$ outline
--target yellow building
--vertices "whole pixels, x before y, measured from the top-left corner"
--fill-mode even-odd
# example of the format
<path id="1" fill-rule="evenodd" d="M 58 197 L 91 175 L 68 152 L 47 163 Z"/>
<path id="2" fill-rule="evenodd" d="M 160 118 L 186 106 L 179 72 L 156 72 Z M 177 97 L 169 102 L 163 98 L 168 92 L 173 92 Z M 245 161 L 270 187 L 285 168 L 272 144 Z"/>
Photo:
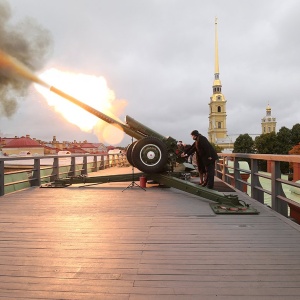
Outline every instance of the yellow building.
<path id="1" fill-rule="evenodd" d="M 266 108 L 266 115 L 263 119 L 262 117 L 261 127 L 262 125 L 262 134 L 270 133 L 271 132 L 275 132 L 276 134 L 276 118 L 272 117 L 271 112 L 271 108 L 268 104 Z"/>
<path id="2" fill-rule="evenodd" d="M 226 110 L 226 101 L 224 96 L 222 93 L 222 85 L 219 76 L 219 69 L 218 46 L 218 38 L 217 23 L 217 19 L 215 19 L 215 70 L 213 86 L 213 94 L 210 98 L 209 109 L 209 120 L 208 139 L 210 142 L 220 146 L 221 148 L 228 147 L 229 142 L 227 132 L 226 115 L 227 117 Z M 221 145 L 224 144 L 224 147 Z"/>

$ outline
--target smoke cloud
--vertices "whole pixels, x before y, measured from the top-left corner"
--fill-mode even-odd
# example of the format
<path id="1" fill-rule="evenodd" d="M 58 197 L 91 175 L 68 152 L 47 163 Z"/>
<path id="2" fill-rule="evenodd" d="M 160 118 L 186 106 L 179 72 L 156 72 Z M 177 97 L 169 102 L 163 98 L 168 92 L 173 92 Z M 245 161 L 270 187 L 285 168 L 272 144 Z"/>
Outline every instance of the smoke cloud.
<path id="1" fill-rule="evenodd" d="M 53 46 L 52 36 L 48 30 L 43 28 L 32 18 L 27 18 L 22 20 L 15 24 L 11 23 L 12 13 L 11 8 L 7 1 L 3 0 L 0 0 L 0 49 L 12 56 L 16 58 L 31 70 L 36 71 L 41 69 L 52 52 Z M 27 95 L 28 87 L 31 83 L 31 82 L 19 77 L 13 76 L 6 71 L 0 69 L 0 114 L 10 118 L 17 110 L 19 99 Z"/>

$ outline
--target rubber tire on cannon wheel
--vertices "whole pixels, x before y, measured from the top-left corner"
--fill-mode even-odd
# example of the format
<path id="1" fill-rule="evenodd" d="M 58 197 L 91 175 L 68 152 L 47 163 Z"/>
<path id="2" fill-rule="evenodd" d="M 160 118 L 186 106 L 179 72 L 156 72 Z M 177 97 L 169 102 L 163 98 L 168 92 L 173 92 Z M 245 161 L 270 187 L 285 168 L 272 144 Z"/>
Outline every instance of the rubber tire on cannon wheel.
<path id="1" fill-rule="evenodd" d="M 136 142 L 132 150 L 132 156 L 131 156 L 134 166 L 143 172 L 148 173 L 158 173 L 164 171 L 167 163 L 168 158 L 168 154 L 167 147 L 165 143 L 159 139 L 155 137 L 146 137 Z"/>
<path id="2" fill-rule="evenodd" d="M 135 145 L 138 142 L 136 141 L 132 143 L 127 147 L 126 152 L 126 157 L 130 165 L 132 165 L 134 168 L 135 166 L 132 160 L 132 150 Z"/>

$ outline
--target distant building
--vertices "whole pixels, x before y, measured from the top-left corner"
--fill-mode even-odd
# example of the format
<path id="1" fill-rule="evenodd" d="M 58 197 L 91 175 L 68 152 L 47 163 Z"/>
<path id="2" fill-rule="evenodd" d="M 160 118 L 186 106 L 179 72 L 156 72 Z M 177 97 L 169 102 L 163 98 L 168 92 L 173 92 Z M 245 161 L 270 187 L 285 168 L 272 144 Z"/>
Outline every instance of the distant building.
<path id="1" fill-rule="evenodd" d="M 45 154 L 55 154 L 59 152 L 60 151 L 69 151 L 74 154 L 82 154 L 86 153 L 97 154 L 101 154 L 106 155 L 108 151 L 105 145 L 101 143 L 90 143 L 86 141 L 86 140 L 82 142 L 74 140 L 73 142 L 63 141 L 64 142 L 59 142 L 56 138 L 56 136 L 53 136 L 53 140 L 49 142 L 44 144 L 45 148 Z"/>
<path id="2" fill-rule="evenodd" d="M 11 138 L 0 138 L 0 154 L 8 156 L 12 155 L 16 156 L 43 155 L 53 155 L 57 154 L 61 151 L 67 151 L 73 154 L 86 154 L 84 153 L 103 155 L 107 155 L 109 150 L 115 147 L 111 146 L 106 147 L 103 143 L 90 143 L 85 140 L 84 142 L 77 142 L 75 139 L 74 142 L 66 142 L 68 141 L 59 142 L 56 138 L 56 136 L 53 136 L 53 140 L 49 142 L 45 142 L 40 140 L 35 139 L 31 139 L 29 135 Z"/>
<path id="3" fill-rule="evenodd" d="M 45 144 L 48 146 L 48 147 L 56 149 L 62 150 L 70 146 L 71 143 L 66 141 L 60 142 L 56 139 L 56 136 L 53 136 L 53 140 Z"/>
<path id="4" fill-rule="evenodd" d="M 97 146 L 96 146 L 92 143 L 85 142 L 85 143 L 80 144 L 81 149 L 82 149 L 87 153 L 97 153 Z"/>
<path id="5" fill-rule="evenodd" d="M 108 147 L 107 147 L 102 143 L 93 143 L 97 148 L 97 153 L 106 155 L 108 152 Z"/>
<path id="6" fill-rule="evenodd" d="M 64 151 L 68 151 L 73 154 L 83 154 L 87 153 L 86 151 L 79 146 L 75 145 L 71 145 L 70 147 L 64 149 Z"/>
<path id="7" fill-rule="evenodd" d="M 268 104 L 266 108 L 266 114 L 264 118 L 262 118 L 261 123 L 262 130 L 262 134 L 264 134 L 274 132 L 276 133 L 276 118 L 271 116 L 271 108 L 269 104 Z"/>
<path id="8" fill-rule="evenodd" d="M 53 146 L 48 146 L 44 144 L 43 147 L 44 145 L 44 151 L 45 155 L 53 155 L 57 154 L 60 150 L 59 148 L 51 147 Z"/>
<path id="9" fill-rule="evenodd" d="M 2 146 L 2 153 L 9 156 L 12 155 L 24 156 L 27 155 L 44 155 L 44 146 L 40 144 L 40 143 L 33 139 L 31 139 L 29 135 L 26 135 L 26 137 L 22 136 L 24 137 L 18 138 L 16 137 L 7 142 L 6 145 Z"/>

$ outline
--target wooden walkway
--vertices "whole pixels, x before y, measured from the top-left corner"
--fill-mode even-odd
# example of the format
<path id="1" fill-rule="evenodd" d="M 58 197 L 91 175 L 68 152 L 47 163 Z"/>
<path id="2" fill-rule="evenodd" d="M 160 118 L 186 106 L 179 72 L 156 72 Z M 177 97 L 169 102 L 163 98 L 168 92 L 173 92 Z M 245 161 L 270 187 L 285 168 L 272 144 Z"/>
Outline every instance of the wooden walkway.
<path id="1" fill-rule="evenodd" d="M 0 197 L 0 299 L 85 299 L 127 299 L 131 300 L 150 299 L 177 300 L 196 299 L 253 300 L 300 299 L 300 226 L 281 216 L 239 192 L 241 197 L 260 211 L 260 215 L 215 215 L 211 209 L 207 200 L 172 189 L 152 186 L 145 191 L 137 187 L 126 189 L 128 182 L 80 187 L 74 185 L 67 188 L 33 188 Z M 116 172 L 130 172 L 130 169 L 121 168 Z"/>

